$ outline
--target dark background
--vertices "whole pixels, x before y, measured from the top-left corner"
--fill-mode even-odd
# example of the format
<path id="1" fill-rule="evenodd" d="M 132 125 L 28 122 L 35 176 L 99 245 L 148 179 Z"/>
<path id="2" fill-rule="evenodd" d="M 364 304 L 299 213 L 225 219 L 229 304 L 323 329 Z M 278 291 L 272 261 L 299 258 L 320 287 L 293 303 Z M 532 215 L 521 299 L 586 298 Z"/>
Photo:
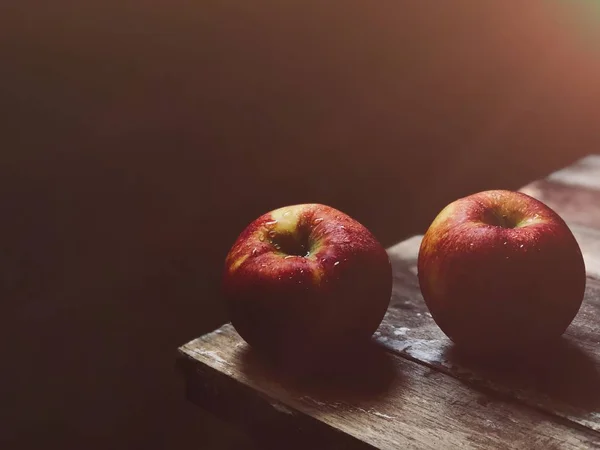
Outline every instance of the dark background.
<path id="1" fill-rule="evenodd" d="M 246 439 L 183 401 L 183 389 L 173 365 L 176 347 L 227 320 L 219 300 L 219 276 L 225 253 L 243 227 L 260 214 L 284 204 L 317 201 L 342 209 L 369 227 L 386 246 L 425 229 L 433 217 L 448 201 L 481 189 L 518 187 L 598 149 L 600 112 L 599 8 L 593 2 L 369 1 L 162 0 L 6 1 L 0 4 L 0 100 L 4 114 L 0 122 L 0 221 L 1 343 L 0 438 L 12 448 L 245 448 Z"/>

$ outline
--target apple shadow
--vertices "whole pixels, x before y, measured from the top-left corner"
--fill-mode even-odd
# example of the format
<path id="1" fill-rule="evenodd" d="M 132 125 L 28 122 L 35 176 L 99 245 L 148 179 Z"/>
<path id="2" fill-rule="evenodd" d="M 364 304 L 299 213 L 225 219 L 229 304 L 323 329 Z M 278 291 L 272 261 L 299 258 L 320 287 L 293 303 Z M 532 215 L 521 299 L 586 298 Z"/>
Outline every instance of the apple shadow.
<path id="1" fill-rule="evenodd" d="M 384 398 L 389 390 L 402 384 L 403 376 L 392 360 L 393 356 L 373 340 L 359 347 L 355 347 L 351 353 L 339 354 L 328 358 L 328 362 L 313 366 L 302 366 L 277 363 L 249 346 L 245 347 L 240 355 L 242 371 L 251 379 L 265 379 L 278 384 L 297 397 L 307 396 L 317 403 L 343 403 L 355 406 L 367 406 Z"/>
<path id="2" fill-rule="evenodd" d="M 444 358 L 452 365 L 467 369 L 477 378 L 514 392 L 518 390 L 521 396 L 544 397 L 552 409 L 574 408 L 584 412 L 600 412 L 600 362 L 594 360 L 592 356 L 574 342 L 563 336 L 554 343 L 544 349 L 514 357 L 497 357 L 481 358 L 461 352 L 455 345 L 447 348 Z"/>

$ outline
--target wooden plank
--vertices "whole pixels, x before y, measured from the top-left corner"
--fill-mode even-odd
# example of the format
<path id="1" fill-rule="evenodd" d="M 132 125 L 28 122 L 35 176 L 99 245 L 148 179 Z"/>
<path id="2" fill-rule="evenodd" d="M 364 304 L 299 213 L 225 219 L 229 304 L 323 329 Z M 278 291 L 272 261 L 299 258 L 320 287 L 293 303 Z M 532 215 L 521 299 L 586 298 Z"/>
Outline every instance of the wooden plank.
<path id="1" fill-rule="evenodd" d="M 580 225 L 594 229 L 600 229 L 600 155 L 591 155 L 580 160 L 568 167 L 551 174 L 547 178 L 533 182 L 523 187 L 521 191 L 542 201 L 555 210 L 571 225 Z"/>
<path id="2" fill-rule="evenodd" d="M 540 180 L 523 187 L 521 191 L 542 201 L 556 211 L 570 224 L 574 224 L 583 226 L 594 229 L 600 229 L 600 190 L 593 190 L 566 185 L 545 180 Z"/>
<path id="3" fill-rule="evenodd" d="M 581 247 L 588 276 L 585 298 L 581 310 L 565 334 L 562 347 L 524 367 L 491 367 L 458 359 L 451 343 L 433 321 L 422 298 L 418 284 L 416 266 L 421 236 L 416 236 L 389 249 L 389 253 L 394 265 L 394 293 L 390 309 L 376 336 L 377 340 L 392 351 L 471 383 L 511 396 L 533 407 L 555 414 L 596 431 L 600 431 L 600 341 L 599 325 L 600 309 L 600 155 L 591 155 L 541 180 L 526 186 L 521 190 L 548 204 L 567 221 Z"/>
<path id="4" fill-rule="evenodd" d="M 426 307 L 419 288 L 416 265 L 421 236 L 416 236 L 389 249 L 394 271 L 394 288 L 392 301 L 386 317 L 376 334 L 376 340 L 392 351 L 477 386 L 486 388 L 515 398 L 522 402 L 596 431 L 600 431 L 600 337 L 598 322 L 600 315 L 600 281 L 593 276 L 588 277 L 585 297 L 581 310 L 565 334 L 563 345 L 537 360 L 520 367 L 489 367 L 475 361 L 462 361 L 453 350 L 453 345 L 436 325 Z M 587 262 L 591 260 L 594 270 L 598 269 L 599 246 L 590 247 L 587 243 L 598 237 L 598 232 L 594 230 L 584 230 L 580 227 L 574 230 L 579 243 L 586 249 Z"/>
<path id="5" fill-rule="evenodd" d="M 184 346 L 180 350 L 189 386 L 194 387 L 194 399 L 209 409 L 226 397 L 227 411 L 237 413 L 238 419 L 253 428 L 265 428 L 268 434 L 286 430 L 278 443 L 270 442 L 276 448 L 308 448 L 316 445 L 320 448 L 438 449 L 445 448 L 482 449 L 486 448 L 575 449 L 600 447 L 600 435 L 588 430 L 573 428 L 557 419 L 481 390 L 473 389 L 456 379 L 388 352 L 374 345 L 369 352 L 335 374 L 310 380 L 294 380 L 278 372 L 256 356 L 229 324 Z M 301 436 L 317 436 L 314 442 L 303 440 Z"/>
<path id="6" fill-rule="evenodd" d="M 582 188 L 594 190 L 600 190 L 600 155 L 594 154 L 580 159 L 573 164 L 551 174 L 547 178 L 548 181 L 561 184 Z"/>
<path id="7" fill-rule="evenodd" d="M 582 248 L 588 275 L 585 299 L 581 309 L 559 347 L 520 366 L 492 365 L 461 359 L 428 313 L 418 286 L 416 264 L 421 237 L 417 236 L 388 249 L 394 268 L 394 288 L 391 306 L 373 340 L 387 351 L 388 363 L 382 365 L 360 359 L 343 374 L 357 376 L 356 368 L 367 368 L 367 372 L 358 371 L 359 383 L 343 384 L 341 379 L 298 385 L 258 360 L 229 324 L 180 348 L 191 397 L 205 405 L 228 405 L 222 409 L 253 428 L 266 428 L 268 435 L 297 443 L 300 449 L 309 445 L 302 437 L 314 438 L 321 448 L 360 448 L 372 446 L 380 448 L 600 448 L 600 335 L 597 324 L 600 313 L 600 166 L 600 156 L 593 155 L 545 179 L 526 186 L 521 190 L 545 202 L 566 219 Z M 362 388 L 373 384 L 372 376 L 376 385 L 385 385 L 385 390 L 361 397 Z"/>

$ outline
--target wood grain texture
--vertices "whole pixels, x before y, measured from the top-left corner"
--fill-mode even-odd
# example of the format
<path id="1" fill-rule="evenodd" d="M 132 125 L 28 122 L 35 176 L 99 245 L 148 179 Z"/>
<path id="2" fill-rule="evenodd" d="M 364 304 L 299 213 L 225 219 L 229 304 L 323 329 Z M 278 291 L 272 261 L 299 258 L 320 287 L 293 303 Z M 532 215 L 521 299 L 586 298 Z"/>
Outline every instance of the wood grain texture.
<path id="1" fill-rule="evenodd" d="M 510 396 L 531 406 L 559 416 L 600 432 L 600 331 L 600 156 L 591 155 L 566 168 L 551 175 L 547 179 L 526 185 L 522 190 L 549 205 L 565 219 L 573 232 L 582 250 L 588 274 L 585 297 L 582 307 L 557 348 L 548 349 L 548 353 L 526 363 L 503 363 L 494 367 L 475 361 L 463 360 L 453 349 L 453 345 L 436 325 L 426 307 L 419 288 L 416 265 L 421 236 L 416 236 L 388 249 L 394 268 L 394 289 L 392 301 L 385 319 L 376 334 L 376 340 L 392 351 L 435 368 L 467 382 Z"/>
<path id="2" fill-rule="evenodd" d="M 544 179 L 533 182 L 524 187 L 520 190 L 542 201 L 555 210 L 571 225 L 580 225 L 590 228 L 600 230 L 600 155 L 590 155 L 563 169 L 553 173 Z"/>
<path id="3" fill-rule="evenodd" d="M 389 249 L 394 271 L 394 288 L 392 301 L 387 314 L 375 337 L 377 341 L 390 350 L 398 354 L 427 365 L 473 385 L 486 388 L 514 398 L 528 405 L 562 417 L 593 430 L 600 431 L 600 341 L 598 321 L 600 316 L 600 281 L 588 276 L 585 298 L 582 307 L 557 348 L 552 348 L 538 359 L 517 363 L 501 362 L 494 366 L 477 361 L 466 360 L 455 352 L 452 344 L 435 323 L 429 313 L 421 295 L 416 274 L 416 264 L 420 236 L 416 236 Z"/>
<path id="4" fill-rule="evenodd" d="M 547 178 L 548 181 L 567 185 L 580 188 L 585 188 L 593 190 L 600 190 L 600 154 L 592 154 L 577 161 L 573 164 L 565 168 L 550 174 Z"/>
<path id="5" fill-rule="evenodd" d="M 353 371 L 303 381 L 289 378 L 257 357 L 229 324 L 189 343 L 180 348 L 189 385 L 196 388 L 194 399 L 207 408 L 224 401 L 228 412 L 237 414 L 238 421 L 253 429 L 262 428 L 269 434 L 278 434 L 278 430 L 286 430 L 277 442 L 270 442 L 274 447 L 287 448 L 296 444 L 301 449 L 312 443 L 304 437 L 313 435 L 312 445 L 321 448 L 439 449 L 446 448 L 486 449 L 491 448 L 565 449 L 600 448 L 600 435 L 589 431 L 573 428 L 561 421 L 481 390 L 473 388 L 452 377 L 385 351 L 378 346 L 372 346 L 368 353 L 352 363 Z"/>

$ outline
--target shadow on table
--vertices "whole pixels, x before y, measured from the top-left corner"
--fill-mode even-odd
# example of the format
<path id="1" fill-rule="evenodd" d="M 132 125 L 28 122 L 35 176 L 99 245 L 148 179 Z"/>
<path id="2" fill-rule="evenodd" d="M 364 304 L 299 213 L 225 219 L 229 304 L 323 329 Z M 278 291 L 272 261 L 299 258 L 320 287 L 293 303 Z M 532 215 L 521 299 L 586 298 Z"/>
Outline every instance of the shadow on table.
<path id="1" fill-rule="evenodd" d="M 403 383 L 403 376 L 393 362 L 393 356 L 372 341 L 344 355 L 337 355 L 318 367 L 304 368 L 293 367 L 276 364 L 248 346 L 243 351 L 240 356 L 243 371 L 251 379 L 269 380 L 282 386 L 288 393 L 299 398 L 305 397 L 319 406 L 334 404 L 336 408 L 343 404 L 355 406 L 364 406 L 385 396 L 390 389 Z"/>
<path id="2" fill-rule="evenodd" d="M 562 337 L 554 345 L 536 353 L 514 358 L 499 358 L 484 360 L 460 353 L 454 346 L 448 348 L 445 355 L 448 362 L 454 366 L 458 366 L 469 371 L 470 375 L 490 387 L 516 396 L 531 403 L 549 408 L 555 411 L 570 414 L 596 412 L 600 410 L 600 363 L 578 345 L 566 337 Z"/>

